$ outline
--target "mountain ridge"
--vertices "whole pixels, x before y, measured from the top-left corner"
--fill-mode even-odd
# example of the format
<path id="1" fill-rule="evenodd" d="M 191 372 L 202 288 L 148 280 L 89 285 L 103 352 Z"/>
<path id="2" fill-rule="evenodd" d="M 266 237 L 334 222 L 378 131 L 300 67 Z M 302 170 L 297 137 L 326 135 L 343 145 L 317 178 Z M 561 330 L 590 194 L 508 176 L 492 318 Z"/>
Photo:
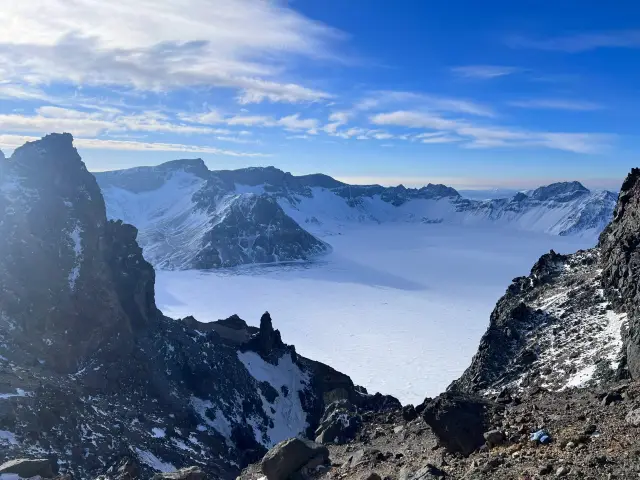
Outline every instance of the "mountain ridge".
<path id="1" fill-rule="evenodd" d="M 110 218 L 120 218 L 139 227 L 145 257 L 158 267 L 167 269 L 214 268 L 246 264 L 312 260 L 331 251 L 329 236 L 341 233 L 345 226 L 372 223 L 405 222 L 430 224 L 451 223 L 469 226 L 482 225 L 519 229 L 558 235 L 584 235 L 595 238 L 610 219 L 615 203 L 615 194 L 606 191 L 591 192 L 578 182 L 562 182 L 539 188 L 527 194 L 520 192 L 511 197 L 484 201 L 465 199 L 453 188 L 439 184 L 429 184 L 421 188 L 385 187 L 378 185 L 349 185 L 322 174 L 295 176 L 274 167 L 253 167 L 234 170 L 209 171 L 201 159 L 168 162 L 155 167 L 145 167 L 95 174 L 105 197 Z M 275 224 L 268 222 L 262 211 L 279 220 Z"/>

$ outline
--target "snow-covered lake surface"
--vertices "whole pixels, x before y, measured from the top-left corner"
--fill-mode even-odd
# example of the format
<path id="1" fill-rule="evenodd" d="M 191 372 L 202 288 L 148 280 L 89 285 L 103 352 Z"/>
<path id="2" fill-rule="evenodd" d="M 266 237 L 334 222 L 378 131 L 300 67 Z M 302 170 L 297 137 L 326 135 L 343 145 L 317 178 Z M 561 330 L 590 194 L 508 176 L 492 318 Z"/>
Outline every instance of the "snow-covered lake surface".
<path id="1" fill-rule="evenodd" d="M 355 383 L 365 386 L 371 392 L 378 391 L 396 396 L 404 403 L 419 403 L 426 397 L 438 394 L 467 367 L 488 324 L 491 311 L 514 277 L 527 274 L 538 257 L 552 249 L 565 254 L 593 246 L 593 240 L 502 230 L 448 225 L 385 224 L 343 228 L 340 234 L 326 238 L 334 249 L 333 253 L 314 263 L 246 267 L 214 271 L 158 271 L 156 289 L 158 307 L 174 319 L 193 314 L 199 321 L 213 321 L 236 313 L 256 327 L 262 312 L 269 311 L 285 342 L 294 345 L 301 355 L 326 363 L 349 375 Z"/>

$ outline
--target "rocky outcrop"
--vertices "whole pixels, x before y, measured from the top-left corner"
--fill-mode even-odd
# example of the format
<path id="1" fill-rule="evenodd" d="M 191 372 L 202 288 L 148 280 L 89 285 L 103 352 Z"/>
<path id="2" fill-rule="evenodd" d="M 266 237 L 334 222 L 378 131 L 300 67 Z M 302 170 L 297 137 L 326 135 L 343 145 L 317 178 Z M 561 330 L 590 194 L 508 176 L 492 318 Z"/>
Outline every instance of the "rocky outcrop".
<path id="1" fill-rule="evenodd" d="M 47 459 L 16 459 L 5 462 L 0 467 L 0 475 L 7 474 L 14 474 L 22 478 L 30 478 L 34 477 L 51 478 L 55 475 L 52 466 L 51 461 Z"/>
<path id="2" fill-rule="evenodd" d="M 627 325 L 626 313 L 615 310 L 601 287 L 600 253 L 598 248 L 565 256 L 551 252 L 541 257 L 532 269 L 529 276 L 516 278 L 498 302 L 490 318 L 490 324 L 470 365 L 459 379 L 453 382 L 448 390 L 457 391 L 496 394 L 506 388 L 520 390 L 535 386 L 556 390 L 574 386 L 584 386 L 624 376 L 623 339 Z"/>
<path id="3" fill-rule="evenodd" d="M 327 444 L 331 443 L 338 444 L 344 444 L 354 439 L 362 424 L 362 417 L 358 414 L 358 410 L 352 403 L 347 400 L 342 400 L 332 403 L 327 407 L 318 427 L 315 433 L 317 435 L 315 441 L 321 444 Z"/>
<path id="4" fill-rule="evenodd" d="M 624 181 L 621 189 L 613 220 L 601 235 L 598 247 L 601 253 L 602 277 L 602 283 L 607 296 L 617 308 L 626 311 L 629 316 L 629 334 L 626 344 L 626 357 L 628 368 L 633 379 L 640 379 L 640 217 L 640 169 L 634 168 Z"/>
<path id="5" fill-rule="evenodd" d="M 502 407 L 498 404 L 479 397 L 455 394 L 448 392 L 442 394 L 428 403 L 422 413 L 422 417 L 432 430 L 443 446 L 450 452 L 459 453 L 466 456 L 472 453 L 485 443 L 484 433 L 491 427 L 490 420 Z"/>
<path id="6" fill-rule="evenodd" d="M 329 460 L 329 453 L 327 448 L 321 445 L 311 441 L 297 438 L 293 438 L 280 443 L 270 450 L 264 457 L 261 462 L 262 471 L 268 480 L 287 480 L 310 462 L 314 462 L 315 466 L 323 465 Z"/>
<path id="7" fill-rule="evenodd" d="M 155 307 L 153 267 L 144 259 L 136 241 L 137 229 L 120 221 L 107 221 L 100 189 L 73 147 L 71 135 L 51 135 L 17 149 L 11 157 L 0 162 L 0 259 L 0 462 L 18 458 L 45 458 L 77 478 L 151 478 L 155 473 L 179 471 L 177 478 L 198 478 L 184 469 L 196 465 L 212 478 L 234 478 L 244 464 L 257 460 L 277 442 L 296 435 L 313 435 L 329 399 L 336 395 L 357 400 L 364 397 L 346 375 L 296 354 L 295 348 L 285 345 L 266 313 L 259 329 L 253 329 L 236 316 L 207 327 L 191 317 L 179 322 L 166 317 Z"/>
<path id="8" fill-rule="evenodd" d="M 191 261 L 191 267 L 201 269 L 236 266 L 246 264 L 274 263 L 298 260 L 307 260 L 329 252 L 329 246 L 303 229 L 285 213 L 275 199 L 266 195 L 251 195 L 239 196 L 228 199 L 223 213 L 216 212 L 215 217 L 201 239 L 202 245 Z"/>

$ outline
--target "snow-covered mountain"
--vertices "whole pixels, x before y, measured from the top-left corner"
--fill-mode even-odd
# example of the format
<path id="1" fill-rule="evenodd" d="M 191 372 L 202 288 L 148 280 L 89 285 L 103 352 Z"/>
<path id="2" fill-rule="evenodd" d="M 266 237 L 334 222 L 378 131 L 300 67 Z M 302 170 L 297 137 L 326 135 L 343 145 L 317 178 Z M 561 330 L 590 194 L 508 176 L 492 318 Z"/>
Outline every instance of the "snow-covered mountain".
<path id="1" fill-rule="evenodd" d="M 109 218 L 121 219 L 138 227 L 140 232 L 138 240 L 144 249 L 145 258 L 158 267 L 170 269 L 227 267 L 250 263 L 266 263 L 282 261 L 305 260 L 328 251 L 329 246 L 303 229 L 290 217 L 286 215 L 274 197 L 267 195 L 261 195 L 238 189 L 223 176 L 208 171 L 202 160 L 178 160 L 155 167 L 145 167 L 95 174 L 104 194 Z"/>
<path id="2" fill-rule="evenodd" d="M 139 241 L 148 260 L 159 267 L 168 269 L 205 268 L 308 259 L 330 251 L 330 244 L 316 237 L 329 237 L 354 224 L 364 223 L 411 222 L 430 224 L 444 223 L 516 229 L 558 235 L 578 235 L 596 238 L 611 218 L 617 195 L 608 191 L 590 191 L 578 182 L 564 182 L 542 187 L 526 193 L 520 192 L 510 197 L 480 201 L 464 198 L 452 187 L 430 184 L 418 189 L 372 185 L 349 185 L 322 174 L 295 176 L 273 167 L 218 171 L 209 171 L 201 159 L 172 161 L 155 167 L 143 167 L 95 174 L 106 200 L 108 217 L 134 224 L 140 231 Z"/>

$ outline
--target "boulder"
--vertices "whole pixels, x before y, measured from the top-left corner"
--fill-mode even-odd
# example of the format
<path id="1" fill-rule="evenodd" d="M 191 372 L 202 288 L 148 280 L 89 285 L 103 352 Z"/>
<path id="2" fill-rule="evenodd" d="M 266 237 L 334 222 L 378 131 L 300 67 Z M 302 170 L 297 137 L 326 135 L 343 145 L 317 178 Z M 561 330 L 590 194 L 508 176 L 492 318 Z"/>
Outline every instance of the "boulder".
<path id="1" fill-rule="evenodd" d="M 206 477 L 203 471 L 198 467 L 193 466 L 187 468 L 181 469 L 174 472 L 163 473 L 159 473 L 153 476 L 151 480 L 205 480 Z"/>
<path id="2" fill-rule="evenodd" d="M 16 459 L 8 461 L 1 465 L 0 466 L 0 474 L 16 474 L 20 477 L 25 478 L 29 478 L 39 476 L 45 478 L 50 478 L 54 476 L 54 473 L 50 459 L 24 459 Z"/>
<path id="3" fill-rule="evenodd" d="M 268 480 L 286 480 L 312 460 L 320 456 L 325 464 L 328 460 L 329 456 L 329 450 L 324 446 L 305 439 L 296 438 L 292 438 L 281 442 L 266 453 L 261 462 L 261 467 L 262 471 Z"/>
<path id="4" fill-rule="evenodd" d="M 374 411 L 378 412 L 389 411 L 396 411 L 401 409 L 402 405 L 398 399 L 390 395 L 383 395 L 378 392 L 372 395 L 368 394 L 362 394 L 356 402 L 359 408 L 364 411 Z"/>
<path id="5" fill-rule="evenodd" d="M 505 442 L 505 438 L 504 433 L 499 430 L 494 429 L 484 433 L 484 438 L 488 447 L 491 448 L 500 445 Z"/>
<path id="6" fill-rule="evenodd" d="M 636 409 L 632 410 L 626 415 L 625 420 L 627 424 L 632 426 L 635 427 L 639 427 L 640 425 L 640 409 Z"/>
<path id="7" fill-rule="evenodd" d="M 320 425 L 316 431 L 316 442 L 324 444 L 330 443 L 339 444 L 343 444 L 355 438 L 355 436 L 362 424 L 362 419 L 354 405 L 347 400 L 339 400 L 329 405 L 326 410 L 321 420 Z"/>
<path id="8" fill-rule="evenodd" d="M 409 405 L 404 406 L 402 409 L 402 416 L 404 420 L 408 422 L 413 420 L 417 418 L 418 414 L 415 409 L 414 406 L 409 404 Z"/>
<path id="9" fill-rule="evenodd" d="M 409 471 L 405 466 L 400 471 L 398 478 L 400 480 L 428 480 L 440 478 L 443 478 L 447 475 L 444 471 L 432 464 L 429 463 L 420 469 L 414 472 Z"/>
<path id="10" fill-rule="evenodd" d="M 480 397 L 450 392 L 446 392 L 437 397 L 426 406 L 423 412 L 423 419 L 432 429 L 442 446 L 452 453 L 460 453 L 467 456 L 483 445 L 485 441 L 484 433 L 488 430 L 489 419 L 492 413 L 504 407 Z"/>

